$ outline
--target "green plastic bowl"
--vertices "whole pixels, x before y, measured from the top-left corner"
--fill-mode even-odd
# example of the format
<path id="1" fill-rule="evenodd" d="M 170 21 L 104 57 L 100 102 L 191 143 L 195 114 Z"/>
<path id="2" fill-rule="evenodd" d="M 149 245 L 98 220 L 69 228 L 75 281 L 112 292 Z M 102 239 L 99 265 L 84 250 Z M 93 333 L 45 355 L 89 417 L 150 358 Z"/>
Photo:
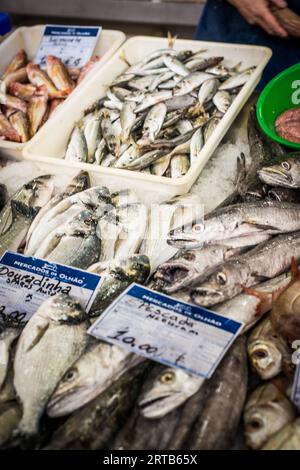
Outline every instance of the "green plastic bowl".
<path id="1" fill-rule="evenodd" d="M 285 111 L 292 108 L 300 107 L 300 63 L 286 69 L 269 82 L 260 95 L 257 104 L 257 115 L 258 121 L 263 131 L 272 139 L 286 146 L 300 150 L 300 143 L 294 143 L 280 137 L 275 130 L 275 122 L 278 116 Z"/>

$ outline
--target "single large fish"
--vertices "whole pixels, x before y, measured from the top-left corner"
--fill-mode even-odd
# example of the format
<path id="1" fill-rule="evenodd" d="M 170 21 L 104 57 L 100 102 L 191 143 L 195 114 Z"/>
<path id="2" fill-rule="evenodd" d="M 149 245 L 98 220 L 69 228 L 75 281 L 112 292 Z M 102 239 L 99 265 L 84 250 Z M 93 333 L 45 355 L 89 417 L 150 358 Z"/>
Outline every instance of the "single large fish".
<path id="1" fill-rule="evenodd" d="M 54 417 L 61 416 L 69 414 L 88 403 L 106 390 L 125 373 L 146 359 L 128 352 L 116 346 L 95 340 L 88 349 L 72 366 L 65 374 L 47 405 L 47 412 L 49 416 Z"/>
<path id="2" fill-rule="evenodd" d="M 46 300 L 31 318 L 25 327 L 18 342 L 14 364 L 14 385 L 23 409 L 22 417 L 17 430 L 26 437 L 38 434 L 40 418 L 48 401 L 62 377 L 83 352 L 87 344 L 88 338 L 86 331 L 89 324 L 85 313 L 79 303 L 68 296 L 60 294 Z"/>
<path id="3" fill-rule="evenodd" d="M 188 249 L 201 247 L 204 244 L 215 243 L 230 239 L 245 241 L 246 237 L 259 233 L 263 233 L 267 236 L 288 232 L 296 231 L 300 229 L 300 205 L 293 203 L 286 203 L 271 201 L 259 201 L 250 203 L 237 204 L 230 206 L 222 207 L 205 216 L 203 220 L 199 220 L 189 226 L 185 226 L 179 227 L 171 231 L 169 235 L 169 243 L 178 248 Z"/>

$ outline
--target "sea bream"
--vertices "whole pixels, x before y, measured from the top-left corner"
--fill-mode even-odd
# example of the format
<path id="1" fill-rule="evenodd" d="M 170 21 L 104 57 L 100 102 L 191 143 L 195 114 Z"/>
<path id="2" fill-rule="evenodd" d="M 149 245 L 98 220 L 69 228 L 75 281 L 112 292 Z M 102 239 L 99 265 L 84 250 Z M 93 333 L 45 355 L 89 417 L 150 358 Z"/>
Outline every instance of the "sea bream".
<path id="1" fill-rule="evenodd" d="M 110 447 L 112 440 L 120 428 L 124 425 L 140 391 L 145 371 L 148 367 L 147 361 L 128 371 L 123 375 L 105 391 L 99 394 L 96 398 L 79 409 L 70 415 L 65 422 L 58 427 L 48 441 L 44 450 L 93 450 L 106 449 Z"/>
<path id="2" fill-rule="evenodd" d="M 73 412 L 91 401 L 106 390 L 125 373 L 146 359 L 118 347 L 118 346 L 105 343 L 94 339 L 86 352 L 75 362 L 62 379 L 47 405 L 47 412 L 50 417 L 64 416 Z"/>
<path id="3" fill-rule="evenodd" d="M 46 300 L 28 322 L 23 331 L 18 342 L 14 364 L 14 383 L 17 395 L 22 405 L 22 418 L 18 426 L 18 430 L 21 435 L 26 437 L 36 435 L 39 429 L 39 420 L 49 399 L 53 393 L 57 385 L 66 372 L 85 350 L 88 339 L 86 332 L 89 325 L 86 315 L 79 302 L 66 295 L 60 294 Z"/>

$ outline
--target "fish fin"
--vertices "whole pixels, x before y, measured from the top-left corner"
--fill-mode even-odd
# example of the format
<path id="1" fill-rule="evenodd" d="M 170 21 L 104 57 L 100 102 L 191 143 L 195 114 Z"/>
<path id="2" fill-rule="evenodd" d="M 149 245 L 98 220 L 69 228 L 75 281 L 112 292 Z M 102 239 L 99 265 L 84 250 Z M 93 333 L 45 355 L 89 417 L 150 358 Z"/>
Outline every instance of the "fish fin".
<path id="1" fill-rule="evenodd" d="M 267 230 L 278 231 L 278 228 L 276 227 L 271 225 L 259 224 L 254 221 L 249 220 L 242 223 L 265 231 Z"/>
<path id="2" fill-rule="evenodd" d="M 245 293 L 257 297 L 260 301 L 256 309 L 256 316 L 258 317 L 262 315 L 272 308 L 272 298 L 271 293 L 255 290 L 254 288 L 250 288 L 245 286 L 242 286 Z"/>
<path id="3" fill-rule="evenodd" d="M 172 35 L 172 34 L 169 30 L 168 32 L 168 47 L 169 49 L 173 49 L 175 44 L 176 38 L 177 40 L 177 35 L 173 36 Z"/>
<path id="4" fill-rule="evenodd" d="M 43 318 L 39 318 L 36 322 L 32 327 L 29 334 L 28 335 L 26 343 L 24 346 L 25 348 L 25 352 L 29 351 L 35 346 L 36 346 L 41 339 L 44 335 L 49 326 L 49 321 Z"/>
<path id="5" fill-rule="evenodd" d="M 291 264 L 292 280 L 298 279 L 300 276 L 300 270 L 299 268 L 296 260 L 295 257 L 292 257 L 291 260 Z"/>
<path id="6" fill-rule="evenodd" d="M 276 289 L 272 292 L 272 304 L 274 304 L 274 303 L 282 292 L 285 290 L 286 290 L 287 286 L 283 287 L 280 287 Z"/>

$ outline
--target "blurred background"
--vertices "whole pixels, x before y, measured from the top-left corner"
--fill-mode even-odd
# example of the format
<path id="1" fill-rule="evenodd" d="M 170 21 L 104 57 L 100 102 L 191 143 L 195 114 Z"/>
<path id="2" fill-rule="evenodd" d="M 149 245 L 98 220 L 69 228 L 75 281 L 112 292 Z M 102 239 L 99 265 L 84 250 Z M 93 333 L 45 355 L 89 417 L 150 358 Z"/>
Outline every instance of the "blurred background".
<path id="1" fill-rule="evenodd" d="M 104 28 L 121 29 L 128 35 L 147 34 L 158 36 L 165 36 L 169 30 L 182 38 L 192 38 L 204 5 L 205 0 L 52 0 L 48 1 L 36 0 L 1 0 L 1 10 L 11 14 L 13 27 L 42 23 L 87 24 L 101 24 Z"/>

